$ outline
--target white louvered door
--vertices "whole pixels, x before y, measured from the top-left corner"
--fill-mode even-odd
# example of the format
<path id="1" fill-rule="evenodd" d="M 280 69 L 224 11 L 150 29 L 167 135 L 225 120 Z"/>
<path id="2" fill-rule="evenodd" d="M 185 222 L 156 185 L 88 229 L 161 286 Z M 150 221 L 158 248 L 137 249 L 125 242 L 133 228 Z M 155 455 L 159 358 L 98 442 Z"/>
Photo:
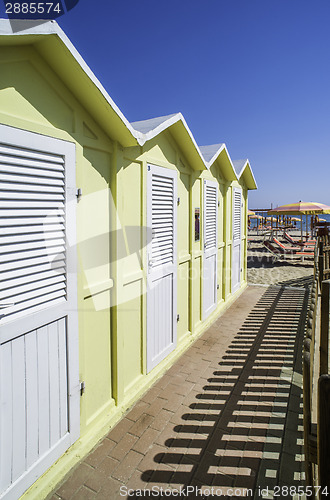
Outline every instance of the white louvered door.
<path id="1" fill-rule="evenodd" d="M 233 223 L 232 246 L 232 293 L 233 293 L 240 288 L 241 278 L 241 223 L 242 201 L 242 193 L 241 189 L 237 188 L 233 188 Z"/>
<path id="2" fill-rule="evenodd" d="M 203 271 L 203 319 L 204 321 L 216 307 L 217 301 L 217 225 L 218 203 L 218 186 L 216 182 L 207 180 L 204 180 L 204 215 L 203 222 L 204 248 Z"/>
<path id="3" fill-rule="evenodd" d="M 147 193 L 147 226 L 151 230 L 152 238 L 147 248 L 148 257 L 147 300 L 147 371 L 149 372 L 163 360 L 176 346 L 176 312 L 177 280 L 176 232 L 177 190 L 177 173 L 172 170 L 148 164 Z"/>
<path id="4" fill-rule="evenodd" d="M 79 437 L 79 387 L 76 274 L 75 263 L 75 144 L 0 125 L 0 389 L 0 499 L 17 499 Z"/>

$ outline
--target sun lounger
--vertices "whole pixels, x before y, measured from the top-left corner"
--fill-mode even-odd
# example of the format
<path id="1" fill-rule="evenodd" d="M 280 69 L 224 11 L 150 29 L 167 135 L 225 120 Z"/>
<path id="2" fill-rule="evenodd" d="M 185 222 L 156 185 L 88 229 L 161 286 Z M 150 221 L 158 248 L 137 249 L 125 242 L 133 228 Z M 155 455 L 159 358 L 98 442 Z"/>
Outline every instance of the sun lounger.
<path id="1" fill-rule="evenodd" d="M 282 243 L 275 237 L 273 237 L 272 241 L 275 245 L 279 247 L 285 251 L 287 251 L 290 253 L 300 253 L 298 252 L 305 253 L 307 252 L 314 253 L 314 249 L 310 247 L 290 246 L 286 246 Z"/>
<path id="2" fill-rule="evenodd" d="M 305 242 L 298 241 L 293 239 L 291 235 L 290 235 L 286 232 L 283 233 L 283 238 L 288 242 L 293 245 L 297 245 L 303 247 L 308 246 L 310 247 L 315 246 L 316 240 L 309 240 Z"/>
<path id="3" fill-rule="evenodd" d="M 286 247 L 279 242 L 274 237 L 273 241 L 265 240 L 263 243 L 267 250 L 272 253 L 276 260 L 283 259 L 287 256 L 297 256 L 302 258 L 302 261 L 305 256 L 314 257 L 314 252 L 306 251 L 301 250 L 301 248 L 290 247 L 290 248 Z"/>

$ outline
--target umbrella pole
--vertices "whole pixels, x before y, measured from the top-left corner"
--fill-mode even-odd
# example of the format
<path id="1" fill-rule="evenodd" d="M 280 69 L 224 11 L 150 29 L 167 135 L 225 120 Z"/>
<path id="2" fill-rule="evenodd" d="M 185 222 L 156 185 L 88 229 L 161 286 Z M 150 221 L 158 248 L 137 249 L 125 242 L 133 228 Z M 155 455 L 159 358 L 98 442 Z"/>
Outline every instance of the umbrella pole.
<path id="1" fill-rule="evenodd" d="M 303 222 L 302 213 L 301 216 L 301 242 L 303 242 Z"/>

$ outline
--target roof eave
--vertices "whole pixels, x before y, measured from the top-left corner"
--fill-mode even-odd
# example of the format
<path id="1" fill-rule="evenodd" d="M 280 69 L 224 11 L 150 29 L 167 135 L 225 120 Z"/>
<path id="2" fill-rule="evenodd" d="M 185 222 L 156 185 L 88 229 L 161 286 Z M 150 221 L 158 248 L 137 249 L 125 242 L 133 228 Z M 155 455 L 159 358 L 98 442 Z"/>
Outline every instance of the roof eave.
<path id="1" fill-rule="evenodd" d="M 238 181 L 241 177 L 243 179 L 248 190 L 254 190 L 258 189 L 256 181 L 251 167 L 248 159 L 246 159 L 244 164 L 239 174 L 238 175 Z"/>
<path id="2" fill-rule="evenodd" d="M 117 141 L 124 146 L 132 146 L 138 143 L 139 134 L 131 126 L 129 122 L 117 106 L 65 34 L 54 20 L 34 27 L 33 22 L 25 21 L 21 23 L 24 30 L 14 34 L 11 29 L 9 21 L 2 19 L 0 23 L 0 45 L 33 45 L 37 52 L 46 60 L 48 64 L 96 121 L 113 140 Z"/>
<path id="3" fill-rule="evenodd" d="M 139 132 L 134 129 L 134 133 L 140 135 L 136 135 L 138 142 L 142 146 L 147 142 L 151 140 L 161 133 L 167 130 L 169 131 L 177 142 L 182 152 L 192 168 L 198 171 L 203 170 L 207 168 L 206 163 L 196 142 L 182 114 L 178 113 L 165 120 L 162 123 L 146 133 Z"/>

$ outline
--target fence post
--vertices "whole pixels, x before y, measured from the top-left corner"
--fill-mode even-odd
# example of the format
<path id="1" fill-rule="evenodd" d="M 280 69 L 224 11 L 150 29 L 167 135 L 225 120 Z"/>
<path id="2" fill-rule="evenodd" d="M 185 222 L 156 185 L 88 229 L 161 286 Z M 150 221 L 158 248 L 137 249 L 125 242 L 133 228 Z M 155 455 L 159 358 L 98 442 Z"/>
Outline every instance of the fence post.
<path id="1" fill-rule="evenodd" d="M 318 264 L 319 270 L 319 283 L 320 289 L 323 279 L 324 261 L 323 242 L 324 241 L 319 241 L 319 256 L 318 260 L 319 260 Z"/>
<path id="2" fill-rule="evenodd" d="M 330 280 L 322 280 L 321 297 L 321 312 L 320 345 L 320 375 L 327 374 L 328 372 L 328 354 L 329 332 L 329 310 L 330 288 Z"/>
<path id="3" fill-rule="evenodd" d="M 323 375 L 319 378 L 318 395 L 318 422 L 317 426 L 318 432 L 318 462 L 319 484 L 321 487 L 321 492 L 326 486 L 329 494 L 330 490 L 330 412 L 330 375 Z"/>
<path id="4" fill-rule="evenodd" d="M 310 443 L 311 425 L 311 421 L 310 380 L 310 352 L 305 351 L 303 357 L 303 411 L 304 443 L 305 465 L 305 482 L 307 486 L 313 486 L 313 468 L 312 461 L 310 455 Z M 308 344 L 304 347 L 309 347 L 310 342 L 308 339 Z"/>

